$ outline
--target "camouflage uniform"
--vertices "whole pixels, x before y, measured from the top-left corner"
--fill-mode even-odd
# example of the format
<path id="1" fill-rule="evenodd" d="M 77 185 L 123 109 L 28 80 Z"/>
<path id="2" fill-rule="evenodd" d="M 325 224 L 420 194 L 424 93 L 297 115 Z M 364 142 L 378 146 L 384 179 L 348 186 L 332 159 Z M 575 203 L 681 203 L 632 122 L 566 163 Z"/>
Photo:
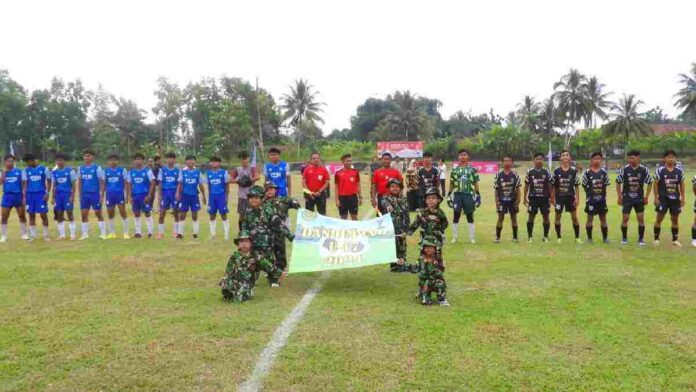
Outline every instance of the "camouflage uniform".
<path id="1" fill-rule="evenodd" d="M 401 263 L 390 263 L 390 269 L 393 272 L 406 272 L 411 270 L 411 266 L 407 262 L 407 236 L 410 224 L 410 218 L 407 201 L 402 195 L 389 195 L 384 197 L 380 200 L 381 208 L 391 214 L 394 227 L 397 259 L 398 258 Z M 400 180 L 392 179 L 389 183 L 397 183 L 401 186 Z"/>
<path id="2" fill-rule="evenodd" d="M 432 303 L 431 298 L 431 293 L 435 292 L 440 305 L 445 306 L 449 305 L 446 298 L 446 283 L 444 277 L 444 270 L 438 264 L 437 255 L 434 259 L 428 260 L 422 252 L 419 261 L 419 298 L 422 305 L 429 305 Z M 427 236 L 422 242 L 422 247 L 431 246 L 437 248 L 438 244 L 437 240 L 432 236 Z"/>
<path id="3" fill-rule="evenodd" d="M 224 277 L 220 282 L 223 299 L 241 302 L 248 300 L 254 297 L 254 293 L 253 289 L 258 275 L 258 271 L 262 270 L 266 272 L 270 279 L 277 280 L 283 272 L 273 265 L 272 261 L 262 255 L 262 254 L 252 250 L 251 252 L 245 255 L 239 251 L 235 251 L 229 259 Z"/>
<path id="4" fill-rule="evenodd" d="M 292 240 L 294 237 L 287 226 L 288 214 L 289 209 L 297 209 L 301 207 L 300 203 L 294 198 L 283 196 L 263 200 L 262 208 L 274 223 L 280 221 L 281 223 L 272 225 L 272 248 L 275 256 L 276 264 L 281 270 L 285 269 L 287 265 L 286 247 L 285 238 Z M 276 186 L 270 181 L 265 184 L 266 189 L 271 186 Z"/>
<path id="5" fill-rule="evenodd" d="M 446 215 L 443 210 L 438 207 L 434 212 L 426 207 L 418 210 L 415 218 L 409 229 L 409 234 L 413 234 L 419 227 L 421 236 L 420 245 L 422 250 L 424 238 L 430 236 L 436 245 L 438 262 L 441 267 L 444 268 L 444 263 L 442 257 L 442 250 L 444 242 L 445 231 L 448 226 L 448 221 Z"/>

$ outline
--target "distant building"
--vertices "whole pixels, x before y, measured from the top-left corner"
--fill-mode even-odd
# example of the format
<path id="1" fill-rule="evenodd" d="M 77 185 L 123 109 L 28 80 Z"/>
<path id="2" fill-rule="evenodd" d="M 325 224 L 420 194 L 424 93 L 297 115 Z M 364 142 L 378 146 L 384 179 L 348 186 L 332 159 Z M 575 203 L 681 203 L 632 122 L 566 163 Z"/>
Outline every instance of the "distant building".
<path id="1" fill-rule="evenodd" d="M 651 124 L 651 129 L 655 135 L 666 135 L 671 133 L 680 132 L 696 132 L 696 125 L 676 124 Z"/>

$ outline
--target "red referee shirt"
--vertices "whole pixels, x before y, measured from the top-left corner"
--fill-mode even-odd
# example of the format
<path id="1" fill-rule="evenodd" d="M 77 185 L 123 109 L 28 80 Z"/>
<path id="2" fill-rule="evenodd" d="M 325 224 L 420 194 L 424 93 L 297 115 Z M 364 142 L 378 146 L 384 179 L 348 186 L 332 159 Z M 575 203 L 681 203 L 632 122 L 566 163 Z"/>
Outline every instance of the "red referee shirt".
<path id="1" fill-rule="evenodd" d="M 330 175 L 328 171 L 324 166 L 320 166 L 308 165 L 304 170 L 302 174 L 306 184 L 308 190 L 312 192 L 316 192 L 320 191 L 325 184 L 329 181 Z"/>
<path id="2" fill-rule="evenodd" d="M 338 188 L 338 196 L 351 196 L 355 195 L 359 193 L 360 179 L 359 172 L 355 169 L 350 169 L 340 168 L 335 174 L 335 183 Z"/>
<path id="3" fill-rule="evenodd" d="M 376 185 L 376 191 L 378 195 L 383 196 L 388 194 L 388 188 L 387 184 L 389 180 L 394 178 L 399 180 L 403 182 L 402 176 L 400 171 L 396 169 L 392 168 L 380 168 L 374 172 L 372 179 L 372 183 Z"/>

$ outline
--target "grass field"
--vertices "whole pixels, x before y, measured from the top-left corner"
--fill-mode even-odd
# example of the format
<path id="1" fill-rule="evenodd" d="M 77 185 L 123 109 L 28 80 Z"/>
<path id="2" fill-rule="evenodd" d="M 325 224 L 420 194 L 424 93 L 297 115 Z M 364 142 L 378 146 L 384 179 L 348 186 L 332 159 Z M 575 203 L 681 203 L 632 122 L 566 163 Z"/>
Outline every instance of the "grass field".
<path id="1" fill-rule="evenodd" d="M 482 177 L 484 206 L 476 213 L 478 245 L 468 245 L 466 224 L 461 222 L 460 243 L 445 246 L 449 308 L 423 307 L 415 301 L 417 278 L 409 274 L 389 274 L 387 266 L 335 271 L 326 277 L 326 282 L 279 356 L 264 386 L 265 390 L 321 391 L 424 390 L 696 390 L 696 249 L 686 246 L 680 250 L 668 245 L 669 227 L 665 221 L 661 248 L 635 246 L 636 224 L 631 222 L 629 246 L 620 247 L 619 207 L 610 205 L 610 245 L 573 244 L 570 217 L 564 217 L 564 244 L 540 243 L 541 221 L 535 226 L 536 243 L 526 244 L 525 213 L 519 228 L 522 243 L 512 244 L 507 221 L 502 244 L 492 244 L 495 223 L 491 176 Z M 223 303 L 217 286 L 233 244 L 207 240 L 207 218 L 203 218 L 199 241 L 98 240 L 95 234 L 88 242 L 20 242 L 14 214 L 10 241 L 0 247 L 0 390 L 94 391 L 99 390 L 209 391 L 232 390 L 251 373 L 257 358 L 277 327 L 320 275 L 290 275 L 279 290 L 260 285 L 253 301 L 242 304 Z M 694 198 L 688 185 L 687 208 L 681 219 L 681 240 L 688 246 Z M 653 208 L 648 208 L 646 238 L 652 237 Z M 416 238 L 410 239 L 409 257 L 417 257 Z M 301 189 L 297 175 L 294 189 Z M 333 205 L 329 215 L 338 215 Z"/>

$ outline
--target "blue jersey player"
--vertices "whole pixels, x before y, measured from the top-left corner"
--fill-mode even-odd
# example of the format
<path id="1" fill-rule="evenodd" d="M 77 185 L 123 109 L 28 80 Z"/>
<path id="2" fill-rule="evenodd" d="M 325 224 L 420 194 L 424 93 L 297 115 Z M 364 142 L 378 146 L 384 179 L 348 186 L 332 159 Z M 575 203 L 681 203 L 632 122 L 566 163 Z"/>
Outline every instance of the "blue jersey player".
<path id="1" fill-rule="evenodd" d="M 0 243 L 7 241 L 7 229 L 9 217 L 12 209 L 16 209 L 20 223 L 21 235 L 21 239 L 29 239 L 27 232 L 25 210 L 22 200 L 22 171 L 15 166 L 15 157 L 12 155 L 6 155 L 3 160 L 4 162 L 4 169 L 0 174 L 0 183 L 3 187 L 3 192 L 1 206 L 1 214 L 2 218 L 1 225 L 2 231 L 0 237 Z"/>
<path id="2" fill-rule="evenodd" d="M 220 214 L 224 231 L 224 239 L 229 241 L 229 222 L 227 218 L 228 208 L 228 198 L 230 178 L 228 171 L 221 168 L 221 159 L 214 155 L 210 160 L 210 169 L 206 175 L 206 180 L 209 194 L 208 211 L 210 215 L 210 219 L 209 223 L 211 240 L 215 237 L 216 231 L 216 217 L 218 213 Z"/>
<path id="3" fill-rule="evenodd" d="M 195 167 L 196 159 L 192 154 L 185 157 L 186 167 L 179 171 L 179 175 L 177 193 L 179 215 L 180 213 L 177 238 L 183 238 L 184 230 L 184 224 L 187 213 L 190 209 L 191 213 L 193 228 L 193 239 L 198 238 L 199 229 L 198 212 L 200 209 L 200 200 L 206 203 L 205 193 L 205 189 L 203 185 L 203 176 L 199 169 Z M 199 190 L 203 198 L 199 200 Z"/>
<path id="4" fill-rule="evenodd" d="M 102 202 L 104 198 L 105 184 L 105 177 L 102 168 L 94 162 L 95 153 L 87 149 L 83 154 L 84 164 L 78 168 L 78 173 L 77 188 L 80 192 L 81 226 L 81 235 L 80 240 L 85 240 L 89 238 L 89 211 L 93 210 L 98 220 L 98 225 L 101 239 L 106 239 L 105 223 L 102 212 Z"/>
<path id="5" fill-rule="evenodd" d="M 74 201 L 75 183 L 77 176 L 73 169 L 65 166 L 65 155 L 60 153 L 55 155 L 55 162 L 56 166 L 51 173 L 51 178 L 53 183 L 52 190 L 52 199 L 59 235 L 58 240 L 66 239 L 65 224 L 66 216 L 69 223 L 70 240 L 75 240 L 76 230 L 73 213 L 74 207 Z"/>
<path id="6" fill-rule="evenodd" d="M 46 242 L 49 238 L 48 227 L 48 196 L 51 189 L 51 175 L 49 169 L 37 163 L 36 158 L 31 154 L 27 154 L 23 159 L 28 166 L 22 172 L 22 186 L 23 190 L 24 204 L 29 215 L 29 240 L 35 240 L 37 235 L 36 224 L 36 214 L 40 215 L 43 227 L 43 237 Z"/>
<path id="7" fill-rule="evenodd" d="M 178 208 L 178 204 L 176 195 L 180 169 L 176 165 L 176 154 L 172 152 L 165 154 L 165 159 L 166 165 L 160 168 L 157 174 L 157 183 L 159 187 L 159 197 L 160 203 L 157 240 L 164 239 L 165 223 L 165 217 L 168 210 L 171 209 L 174 217 L 174 223 L 173 232 L 175 238 L 178 231 L 179 213 Z"/>
<path id="8" fill-rule="evenodd" d="M 277 191 L 277 196 L 287 196 L 291 195 L 291 181 L 289 165 L 284 161 L 280 160 L 280 150 L 274 147 L 269 149 L 269 158 L 270 162 L 267 162 L 264 166 L 264 171 L 265 181 L 271 181 L 276 185 Z"/>
<path id="9" fill-rule="evenodd" d="M 119 165 L 119 156 L 115 154 L 108 155 L 108 166 L 104 169 L 105 185 L 105 202 L 107 209 L 108 218 L 107 229 L 107 238 L 112 239 L 116 238 L 115 229 L 115 218 L 116 208 L 118 208 L 123 227 L 123 239 L 129 239 L 129 222 L 125 206 L 129 199 L 126 190 L 128 175 L 127 169 Z"/>
<path id="10" fill-rule="evenodd" d="M 154 175 L 149 167 L 145 165 L 145 159 L 144 155 L 140 153 L 135 153 L 133 161 L 134 166 L 129 172 L 128 182 L 130 190 L 132 209 L 134 214 L 135 226 L 135 238 L 142 238 L 141 227 L 141 214 L 145 215 L 147 223 L 148 238 L 152 238 L 154 225 L 152 215 L 151 217 L 152 205 L 156 183 Z"/>

